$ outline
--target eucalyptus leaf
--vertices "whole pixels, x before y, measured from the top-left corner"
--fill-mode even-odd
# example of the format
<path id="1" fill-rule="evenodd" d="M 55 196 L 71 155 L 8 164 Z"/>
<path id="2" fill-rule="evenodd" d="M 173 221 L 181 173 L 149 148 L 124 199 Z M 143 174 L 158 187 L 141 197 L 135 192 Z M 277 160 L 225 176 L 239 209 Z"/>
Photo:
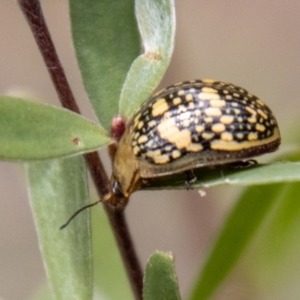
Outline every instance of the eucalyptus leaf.
<path id="1" fill-rule="evenodd" d="M 176 273 L 174 263 L 174 256 L 170 253 L 158 252 L 157 250 L 149 259 L 146 268 L 144 281 L 143 294 L 143 300 L 179 300 L 181 299 L 179 291 L 177 274 Z"/>
<path id="2" fill-rule="evenodd" d="M 91 0 L 87 2 L 86 0 L 69 0 L 70 7 L 71 27 L 76 53 L 84 85 L 96 114 L 99 120 L 106 130 L 109 130 L 112 118 L 118 114 L 118 105 L 122 87 L 127 73 L 133 60 L 140 54 L 140 40 L 134 13 L 134 0 L 124 0 L 115 2 L 110 0 Z"/>
<path id="3" fill-rule="evenodd" d="M 130 118 L 136 110 L 145 101 L 158 85 L 164 75 L 166 70 L 169 65 L 173 51 L 175 34 L 175 9 L 173 0 L 154 0 L 150 1 L 136 0 L 136 14 L 139 28 L 142 39 L 144 53 L 137 58 L 133 63 L 127 76 L 122 91 L 120 102 L 120 115 Z"/>
<path id="4" fill-rule="evenodd" d="M 72 221 L 68 227 L 63 230 L 58 229 L 74 212 L 89 202 L 87 183 L 87 173 L 83 157 L 80 156 L 72 158 L 39 162 L 35 162 L 27 164 L 27 171 L 29 187 L 29 191 L 33 213 L 47 275 L 54 295 L 54 299 L 78 299 L 87 300 L 92 299 L 93 284 L 92 273 L 91 236 L 90 227 L 90 216 L 88 210 L 84 211 L 76 218 Z"/>
<path id="5" fill-rule="evenodd" d="M 94 151 L 100 147 L 110 144 L 110 139 L 104 129 L 98 125 L 83 117 L 68 110 L 19 98 L 0 96 L 0 159 L 7 160 L 38 160 L 71 155 Z"/>

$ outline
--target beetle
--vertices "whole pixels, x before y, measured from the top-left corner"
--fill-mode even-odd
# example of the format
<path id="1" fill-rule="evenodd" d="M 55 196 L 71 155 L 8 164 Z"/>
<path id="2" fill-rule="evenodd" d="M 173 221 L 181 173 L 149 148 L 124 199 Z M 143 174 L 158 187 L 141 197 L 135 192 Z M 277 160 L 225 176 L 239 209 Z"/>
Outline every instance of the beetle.
<path id="1" fill-rule="evenodd" d="M 127 123 L 119 116 L 113 119 L 111 135 L 117 142 L 116 148 L 112 147 L 113 169 L 110 184 L 111 191 L 101 199 L 76 211 L 60 229 L 65 228 L 73 218 L 83 210 L 93 206 L 100 202 L 105 202 L 109 204 L 115 209 L 124 209 L 131 194 L 142 186 L 143 181 L 169 175 L 191 171 L 196 168 L 242 162 L 242 160 L 277 150 L 281 141 L 280 133 L 277 122 L 270 108 L 260 99 L 246 90 L 233 84 L 220 81 L 204 79 L 180 82 L 164 89 L 155 94 L 145 103 L 141 107 Z"/>
<path id="2" fill-rule="evenodd" d="M 270 108 L 260 99 L 246 90 L 233 84 L 215 80 L 193 80 L 181 82 L 168 87 L 155 94 L 145 103 L 138 110 L 127 124 L 124 132 L 118 144 L 113 160 L 113 169 L 111 179 L 111 188 L 112 194 L 107 201 L 113 206 L 119 208 L 124 208 L 130 195 L 141 186 L 143 180 L 190 171 L 196 168 L 222 165 L 236 162 L 274 151 L 279 147 L 281 139 L 277 122 Z"/>

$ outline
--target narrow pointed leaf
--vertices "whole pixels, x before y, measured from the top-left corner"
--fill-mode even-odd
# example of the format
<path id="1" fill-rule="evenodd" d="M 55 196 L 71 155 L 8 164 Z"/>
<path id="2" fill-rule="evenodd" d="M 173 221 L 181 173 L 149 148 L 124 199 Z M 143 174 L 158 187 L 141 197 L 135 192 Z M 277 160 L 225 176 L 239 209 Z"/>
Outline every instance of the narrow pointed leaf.
<path id="1" fill-rule="evenodd" d="M 27 166 L 27 172 L 29 184 L 29 191 L 33 213 L 40 243 L 40 248 L 42 253 L 47 274 L 55 299 L 78 299 L 87 300 L 92 299 L 92 267 L 90 222 L 89 211 L 84 211 L 80 214 L 63 230 L 59 230 L 59 227 L 79 208 L 85 205 L 89 202 L 87 186 L 87 174 L 84 161 L 82 157 L 75 157 L 66 159 L 29 163 Z"/>
<path id="2" fill-rule="evenodd" d="M 300 228 L 300 207 L 299 196 L 300 182 L 286 184 L 284 190 L 279 195 L 274 208 L 271 212 L 261 228 L 243 259 L 242 265 L 243 269 L 247 271 L 248 276 L 250 276 L 252 285 L 261 294 L 257 294 L 257 298 L 279 299 L 283 297 L 287 299 L 299 298 L 300 292 L 298 281 L 300 274 L 299 256 L 300 244 L 299 240 Z M 299 152 L 289 156 L 289 160 L 296 161 L 300 161 Z"/>
<path id="3" fill-rule="evenodd" d="M 205 181 L 207 182 L 202 186 L 209 187 L 222 184 L 237 185 L 255 185 L 275 183 L 285 182 L 300 181 L 300 162 L 290 162 L 276 162 L 271 164 L 265 165 L 258 165 L 241 170 L 238 172 L 232 170 L 228 170 L 223 173 L 219 174 L 216 178 Z"/>
<path id="4" fill-rule="evenodd" d="M 0 96 L 0 159 L 7 160 L 38 160 L 84 153 L 85 152 L 90 152 L 108 144 L 110 140 L 104 129 L 85 118 L 68 110 L 44 104 L 34 102 L 17 98 Z"/>
<path id="5" fill-rule="evenodd" d="M 300 204 L 299 197 L 300 183 L 293 183 L 287 184 L 276 205 L 262 228 L 252 244 L 243 261 L 242 266 L 251 280 L 251 284 L 255 290 L 261 292 L 257 296 L 258 299 L 280 299 L 284 298 L 289 299 L 298 299 L 300 296 L 300 289 L 298 281 L 300 274 L 300 264 L 299 260 L 300 242 L 299 238 L 300 232 Z"/>
<path id="6" fill-rule="evenodd" d="M 262 223 L 275 205 L 278 198 L 284 190 L 285 186 L 283 183 L 278 185 L 269 185 L 253 187 L 249 188 L 240 199 L 236 206 L 230 214 L 227 220 L 224 224 L 219 236 L 202 269 L 194 291 L 190 299 L 195 300 L 202 300 L 209 299 L 211 295 L 215 292 L 229 273 L 235 266 L 251 240 L 258 231 Z"/>
<path id="7" fill-rule="evenodd" d="M 144 281 L 143 294 L 143 300 L 177 300 L 181 299 L 179 291 L 177 275 L 175 270 L 174 261 L 174 257 L 171 253 L 155 252 L 149 259 L 146 268 Z"/>
<path id="8" fill-rule="evenodd" d="M 156 0 L 150 1 L 136 0 L 136 13 L 138 24 L 142 39 L 144 53 L 137 58 L 132 65 L 123 87 L 120 103 L 120 114 L 128 118 L 131 117 L 137 108 L 145 101 L 158 85 L 164 75 L 167 68 L 170 62 L 174 47 L 175 27 L 175 9 L 173 0 Z"/>
<path id="9" fill-rule="evenodd" d="M 70 0 L 70 9 L 72 33 L 77 57 L 84 85 L 97 116 L 103 127 L 109 130 L 112 117 L 118 114 L 118 105 L 122 86 L 128 71 L 132 62 L 138 55 L 140 51 L 140 41 L 136 21 L 134 14 L 134 0 L 123 0 L 118 2 L 107 0 L 91 0 L 87 2 L 86 0 Z"/>
<path id="10" fill-rule="evenodd" d="M 194 170 L 194 173 L 198 180 L 192 185 L 192 189 L 205 188 L 221 185 L 261 185 L 284 182 L 300 181 L 300 162 L 286 162 L 278 162 L 266 165 L 258 165 L 249 167 L 242 169 L 236 169 L 228 166 L 222 167 L 216 167 L 215 169 L 201 168 Z M 155 189 L 186 189 L 186 185 L 185 183 L 186 177 L 182 174 L 177 174 L 177 175 L 160 178 L 151 181 L 144 185 L 142 189 L 148 190 Z"/>

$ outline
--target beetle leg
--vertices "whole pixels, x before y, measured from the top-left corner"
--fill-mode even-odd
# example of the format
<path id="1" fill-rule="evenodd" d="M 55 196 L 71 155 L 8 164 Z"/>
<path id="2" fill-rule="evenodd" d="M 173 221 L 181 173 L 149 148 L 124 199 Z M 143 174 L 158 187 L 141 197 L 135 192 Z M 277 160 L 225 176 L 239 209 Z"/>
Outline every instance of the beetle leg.
<path id="1" fill-rule="evenodd" d="M 189 171 L 185 171 L 186 176 L 186 180 L 185 182 L 187 189 L 187 190 L 192 189 L 193 182 L 194 183 L 195 183 L 197 179 L 197 178 L 194 174 L 193 170 L 187 170 Z"/>
<path id="2" fill-rule="evenodd" d="M 230 163 L 229 166 L 236 169 L 242 169 L 257 165 L 259 163 L 254 159 L 250 159 L 248 160 L 243 161 L 239 161 L 232 163 Z"/>

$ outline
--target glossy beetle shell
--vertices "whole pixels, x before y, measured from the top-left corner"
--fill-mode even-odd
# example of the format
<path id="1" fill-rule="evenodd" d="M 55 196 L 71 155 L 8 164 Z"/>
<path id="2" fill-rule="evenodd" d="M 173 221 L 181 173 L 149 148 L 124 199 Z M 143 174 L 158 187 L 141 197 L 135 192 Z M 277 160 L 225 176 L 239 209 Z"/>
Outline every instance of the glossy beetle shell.
<path id="1" fill-rule="evenodd" d="M 244 89 L 229 83 L 212 80 L 194 80 L 179 83 L 169 87 L 153 95 L 139 110 L 128 124 L 119 144 L 114 160 L 112 183 L 113 188 L 126 198 L 138 187 L 141 179 L 146 178 L 151 178 L 178 173 L 203 166 L 218 165 L 234 162 L 276 150 L 280 143 L 280 135 L 276 120 L 271 111 L 261 100 Z"/>

